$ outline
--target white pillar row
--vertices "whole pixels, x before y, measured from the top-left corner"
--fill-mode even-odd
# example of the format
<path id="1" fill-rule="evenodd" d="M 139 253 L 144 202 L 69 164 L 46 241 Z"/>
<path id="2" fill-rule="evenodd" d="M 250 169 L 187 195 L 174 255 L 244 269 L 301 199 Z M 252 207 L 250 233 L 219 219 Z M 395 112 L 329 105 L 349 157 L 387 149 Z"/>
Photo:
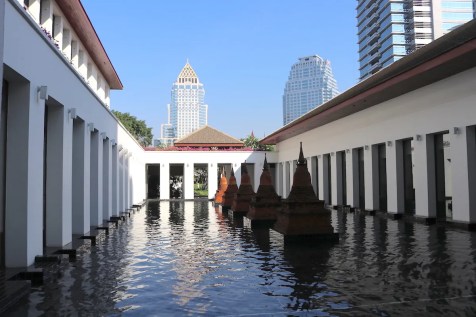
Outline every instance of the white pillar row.
<path id="1" fill-rule="evenodd" d="M 395 141 L 391 141 L 390 146 L 387 141 L 386 152 L 386 161 L 387 183 L 387 209 L 388 213 L 397 213 L 399 214 L 404 213 L 404 164 L 403 143 L 400 139 Z"/>
<path id="2" fill-rule="evenodd" d="M 124 200 L 124 211 L 129 208 L 130 208 L 129 187 L 129 161 L 130 153 L 127 151 L 124 157 L 124 169 L 123 178 L 124 176 L 123 182 L 124 186 L 123 190 Z"/>
<path id="3" fill-rule="evenodd" d="M 79 67 L 79 42 L 76 40 L 72 40 L 71 43 L 71 51 L 70 55 L 71 59 L 71 63 L 75 69 L 78 69 Z"/>
<path id="4" fill-rule="evenodd" d="M 72 173 L 72 133 L 73 119 L 71 119 L 67 109 L 60 105 L 47 105 L 47 134 L 46 157 L 46 246 L 60 247 L 72 241 L 72 183 L 71 179 Z"/>
<path id="5" fill-rule="evenodd" d="M 210 199 L 214 198 L 216 192 L 218 188 L 217 180 L 218 178 L 217 163 L 215 162 L 211 162 L 213 163 L 208 163 L 208 198 Z"/>
<path id="6" fill-rule="evenodd" d="M 169 163 L 161 163 L 160 166 L 160 199 L 170 199 L 170 168 Z"/>
<path id="7" fill-rule="evenodd" d="M 73 234 L 84 234 L 90 231 L 90 143 L 91 141 L 90 132 L 84 121 L 80 120 L 74 120 L 73 127 L 73 150 L 72 189 L 72 226 Z"/>
<path id="8" fill-rule="evenodd" d="M 91 226 L 98 226 L 102 225 L 103 221 L 102 216 L 102 209 L 103 203 L 102 199 L 103 177 L 103 148 L 102 139 L 100 136 L 99 132 L 96 130 L 91 133 L 90 162 L 90 218 Z"/>
<path id="9" fill-rule="evenodd" d="M 289 166 L 290 166 L 289 162 L 285 161 L 284 163 L 283 161 L 283 188 L 282 197 L 283 199 L 287 198 L 289 191 L 289 173 L 290 175 Z"/>
<path id="10" fill-rule="evenodd" d="M 112 215 L 112 146 L 110 140 L 106 137 L 104 133 L 101 133 L 102 138 L 103 154 L 103 184 L 102 191 L 103 195 L 102 202 L 103 200 L 102 213 L 102 219 L 106 221 L 109 220 Z"/>
<path id="11" fill-rule="evenodd" d="M 53 0 L 42 0 L 41 6 L 40 19 L 40 24 L 45 30 L 51 34 L 53 29 Z"/>
<path id="12" fill-rule="evenodd" d="M 372 185 L 372 189 L 371 193 L 372 197 L 372 209 L 370 210 L 381 210 L 380 201 L 380 194 L 379 179 L 380 175 L 379 166 L 379 152 L 378 148 L 379 146 L 380 145 L 376 144 L 370 147 L 371 153 L 371 160 L 372 180 L 371 178 Z"/>
<path id="13" fill-rule="evenodd" d="M 374 193 L 374 186 L 373 179 L 375 172 L 373 168 L 374 160 L 372 153 L 374 152 L 373 147 L 368 145 L 364 147 L 364 180 L 365 186 L 364 184 L 365 190 L 365 206 L 361 206 L 361 209 L 370 210 L 374 210 L 374 199 L 373 201 Z"/>
<path id="14" fill-rule="evenodd" d="M 335 166 L 336 173 L 335 171 L 336 178 L 335 176 L 336 190 L 336 203 L 335 205 L 343 206 L 344 204 L 344 190 L 343 186 L 344 182 L 343 176 L 344 172 L 342 166 L 344 158 L 345 152 L 341 151 L 335 153 Z"/>
<path id="15" fill-rule="evenodd" d="M 464 128 L 458 128 L 458 132 L 450 134 L 451 165 L 453 197 L 452 195 L 453 213 L 453 220 L 457 222 L 472 223 L 476 223 L 476 130 L 474 126 Z"/>
<path id="16" fill-rule="evenodd" d="M 112 190 L 111 188 L 112 198 L 112 203 L 111 207 L 113 216 L 118 216 L 119 214 L 119 201 L 118 196 L 119 198 L 118 191 L 119 193 L 118 172 L 119 174 L 118 165 L 119 167 L 118 160 L 118 149 L 117 144 L 113 144 L 112 147 L 112 155 L 111 164 L 112 162 L 111 175 L 112 179 L 111 180 Z"/>
<path id="17" fill-rule="evenodd" d="M 352 194 L 353 204 L 350 206 L 357 208 L 363 209 L 364 207 L 365 206 L 360 206 L 360 191 L 363 190 L 359 185 L 359 178 L 360 174 L 359 169 L 359 150 L 360 149 L 356 148 L 351 150 L 351 163 L 352 167 L 349 173 L 352 174 L 352 190 L 353 196 Z"/>
<path id="18" fill-rule="evenodd" d="M 276 191 L 278 195 L 282 197 L 283 195 L 283 163 L 281 162 L 279 163 L 277 163 L 276 175 L 277 179 L 276 185 Z"/>
<path id="19" fill-rule="evenodd" d="M 354 207 L 355 207 L 354 192 L 354 164 L 353 164 L 355 157 L 355 152 L 349 149 L 350 150 L 346 150 L 346 181 L 347 193 L 346 197 L 347 201 L 347 205 Z"/>
<path id="20" fill-rule="evenodd" d="M 64 29 L 63 32 L 63 39 L 61 48 L 62 48 L 63 55 L 69 60 L 71 59 L 71 45 L 72 37 L 71 30 L 67 29 Z"/>
<path id="21" fill-rule="evenodd" d="M 436 183 L 434 153 L 434 139 L 433 135 L 422 135 L 416 137 L 414 142 L 413 161 L 414 166 L 413 170 L 415 194 L 415 215 L 424 218 L 432 218 L 436 217 Z"/>
<path id="22" fill-rule="evenodd" d="M 237 186 L 239 187 L 241 183 L 241 162 L 236 162 L 232 163 L 234 168 L 234 172 Z"/>
<path id="23" fill-rule="evenodd" d="M 42 0 L 30 0 L 30 2 L 28 10 L 35 21 L 35 22 L 39 23 L 40 19 L 40 1 Z"/>
<path id="24" fill-rule="evenodd" d="M 37 85 L 31 86 L 29 82 L 23 82 L 9 80 L 7 125 L 7 133 L 5 207 L 5 267 L 25 267 L 33 264 L 35 256 L 43 254 L 43 182 L 44 120 L 39 118 L 44 118 L 44 112 L 45 108 L 44 101 L 37 98 Z M 33 152 L 37 155 L 27 155 Z"/>
<path id="25" fill-rule="evenodd" d="M 54 23 L 53 28 L 54 31 L 52 35 L 57 44 L 58 44 L 59 48 L 62 48 L 63 34 L 63 18 L 60 16 L 54 16 L 53 23 Z"/>
<path id="26" fill-rule="evenodd" d="M 308 160 L 308 166 L 311 177 L 311 181 L 313 188 L 314 192 L 318 197 L 318 190 L 317 192 L 318 187 L 317 168 L 317 158 L 315 155 Z"/>
<path id="27" fill-rule="evenodd" d="M 184 198 L 187 199 L 193 199 L 194 197 L 194 164 L 192 163 L 185 163 L 184 166 Z"/>
<path id="28" fill-rule="evenodd" d="M 124 158 L 125 150 L 120 145 L 120 150 L 118 156 L 119 156 L 118 163 L 118 213 L 124 211 L 124 190 L 123 192 L 124 184 L 124 175 L 123 177 L 124 171 Z"/>
<path id="29" fill-rule="evenodd" d="M 338 186 L 338 176 L 337 153 L 333 152 L 330 154 L 331 168 L 331 205 L 335 206 L 339 204 L 338 201 L 338 195 L 342 196 L 342 192 L 338 193 L 340 192 L 337 191 L 341 189 Z"/>
<path id="30" fill-rule="evenodd" d="M 322 155 L 318 155 L 318 173 L 319 177 L 318 182 L 318 192 L 319 190 L 318 196 L 319 200 L 324 200 L 324 156 Z"/>

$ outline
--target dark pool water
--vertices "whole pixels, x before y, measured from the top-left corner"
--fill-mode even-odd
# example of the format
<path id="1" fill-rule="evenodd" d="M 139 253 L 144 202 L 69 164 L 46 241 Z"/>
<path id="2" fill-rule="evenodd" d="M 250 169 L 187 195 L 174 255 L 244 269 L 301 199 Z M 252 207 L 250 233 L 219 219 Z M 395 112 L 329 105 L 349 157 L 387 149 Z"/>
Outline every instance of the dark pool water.
<path id="1" fill-rule="evenodd" d="M 338 244 L 307 247 L 283 245 L 282 236 L 271 230 L 253 230 L 243 226 L 242 221 L 231 220 L 214 208 L 210 202 L 166 202 L 150 201 L 146 207 L 98 242 L 97 247 L 87 247 L 80 250 L 76 261 L 46 268 L 46 284 L 42 287 L 34 289 L 31 295 L 7 314 L 15 316 L 120 316 L 365 316 L 476 316 L 476 234 L 437 226 L 429 226 L 362 215 L 333 212 L 333 225 L 342 238 Z"/>

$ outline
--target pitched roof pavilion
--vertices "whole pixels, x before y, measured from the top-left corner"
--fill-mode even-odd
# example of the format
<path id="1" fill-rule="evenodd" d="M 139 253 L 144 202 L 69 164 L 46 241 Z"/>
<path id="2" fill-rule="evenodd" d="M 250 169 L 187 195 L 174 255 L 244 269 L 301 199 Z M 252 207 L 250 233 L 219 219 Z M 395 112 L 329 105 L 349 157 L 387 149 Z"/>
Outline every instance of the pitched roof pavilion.
<path id="1" fill-rule="evenodd" d="M 176 141 L 174 144 L 177 147 L 244 147 L 243 142 L 220 131 L 207 125 L 203 127 Z"/>

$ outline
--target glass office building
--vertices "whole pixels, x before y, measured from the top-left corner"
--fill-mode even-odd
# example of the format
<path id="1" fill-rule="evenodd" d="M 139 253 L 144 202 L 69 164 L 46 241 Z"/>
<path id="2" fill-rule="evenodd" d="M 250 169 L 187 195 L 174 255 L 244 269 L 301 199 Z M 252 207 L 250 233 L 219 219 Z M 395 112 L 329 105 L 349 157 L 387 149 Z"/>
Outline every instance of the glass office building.
<path id="1" fill-rule="evenodd" d="M 360 75 L 361 80 L 368 77 L 397 60 L 470 20 L 475 17 L 475 0 L 358 0 L 357 10 Z"/>
<path id="2" fill-rule="evenodd" d="M 172 87 L 171 96 L 171 102 L 168 106 L 168 123 L 161 126 L 161 139 L 163 144 L 171 145 L 176 140 L 181 138 L 206 125 L 208 117 L 208 107 L 204 102 L 205 91 L 202 84 L 192 67 L 187 61 Z"/>
<path id="3" fill-rule="evenodd" d="M 283 124 L 285 125 L 290 122 L 338 95 L 337 84 L 332 72 L 330 61 L 324 59 L 316 55 L 299 58 L 298 62 L 293 65 L 290 72 L 288 80 L 285 86 L 283 98 Z"/>

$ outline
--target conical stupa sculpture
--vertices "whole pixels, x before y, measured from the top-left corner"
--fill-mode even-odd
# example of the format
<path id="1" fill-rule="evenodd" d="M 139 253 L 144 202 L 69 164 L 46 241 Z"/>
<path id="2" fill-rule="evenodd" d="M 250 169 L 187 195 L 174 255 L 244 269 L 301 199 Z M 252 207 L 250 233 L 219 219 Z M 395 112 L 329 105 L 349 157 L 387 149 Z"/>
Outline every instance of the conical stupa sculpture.
<path id="1" fill-rule="evenodd" d="M 223 196 L 228 184 L 226 176 L 225 168 L 223 167 L 221 174 L 219 188 L 216 193 L 215 195 L 215 199 L 214 200 L 215 204 L 221 204 L 223 200 Z"/>
<path id="2" fill-rule="evenodd" d="M 256 195 L 252 187 L 250 177 L 248 173 L 246 161 L 241 166 L 241 182 L 237 192 L 232 203 L 230 216 L 239 217 L 245 216 L 248 212 L 250 204 L 251 199 Z"/>
<path id="3" fill-rule="evenodd" d="M 302 149 L 302 142 L 301 142 L 299 158 L 293 180 L 293 184 L 289 195 L 287 199 L 283 200 L 283 205 L 280 211 L 277 215 L 277 219 L 273 229 L 278 232 L 284 235 L 284 243 L 297 241 L 302 242 L 312 242 L 324 240 L 327 241 L 338 241 L 339 237 L 337 233 L 334 233 L 334 229 L 331 223 L 331 211 L 324 207 L 324 202 L 319 200 L 315 194 L 311 182 L 311 178 L 307 166 L 307 162 L 304 157 Z"/>
<path id="4" fill-rule="evenodd" d="M 277 194 L 273 185 L 272 184 L 272 179 L 267 160 L 266 153 L 263 165 L 263 170 L 260 179 L 260 184 L 256 193 L 255 197 L 251 200 L 248 213 L 245 217 L 247 218 L 252 227 L 266 226 L 270 226 L 276 221 L 278 210 L 281 206 L 281 197 Z"/>
<path id="5" fill-rule="evenodd" d="M 224 193 L 222 202 L 221 206 L 221 210 L 222 212 L 226 212 L 230 209 L 235 195 L 238 190 L 235 177 L 233 167 L 231 170 L 231 174 L 228 183 L 228 185 Z"/>

